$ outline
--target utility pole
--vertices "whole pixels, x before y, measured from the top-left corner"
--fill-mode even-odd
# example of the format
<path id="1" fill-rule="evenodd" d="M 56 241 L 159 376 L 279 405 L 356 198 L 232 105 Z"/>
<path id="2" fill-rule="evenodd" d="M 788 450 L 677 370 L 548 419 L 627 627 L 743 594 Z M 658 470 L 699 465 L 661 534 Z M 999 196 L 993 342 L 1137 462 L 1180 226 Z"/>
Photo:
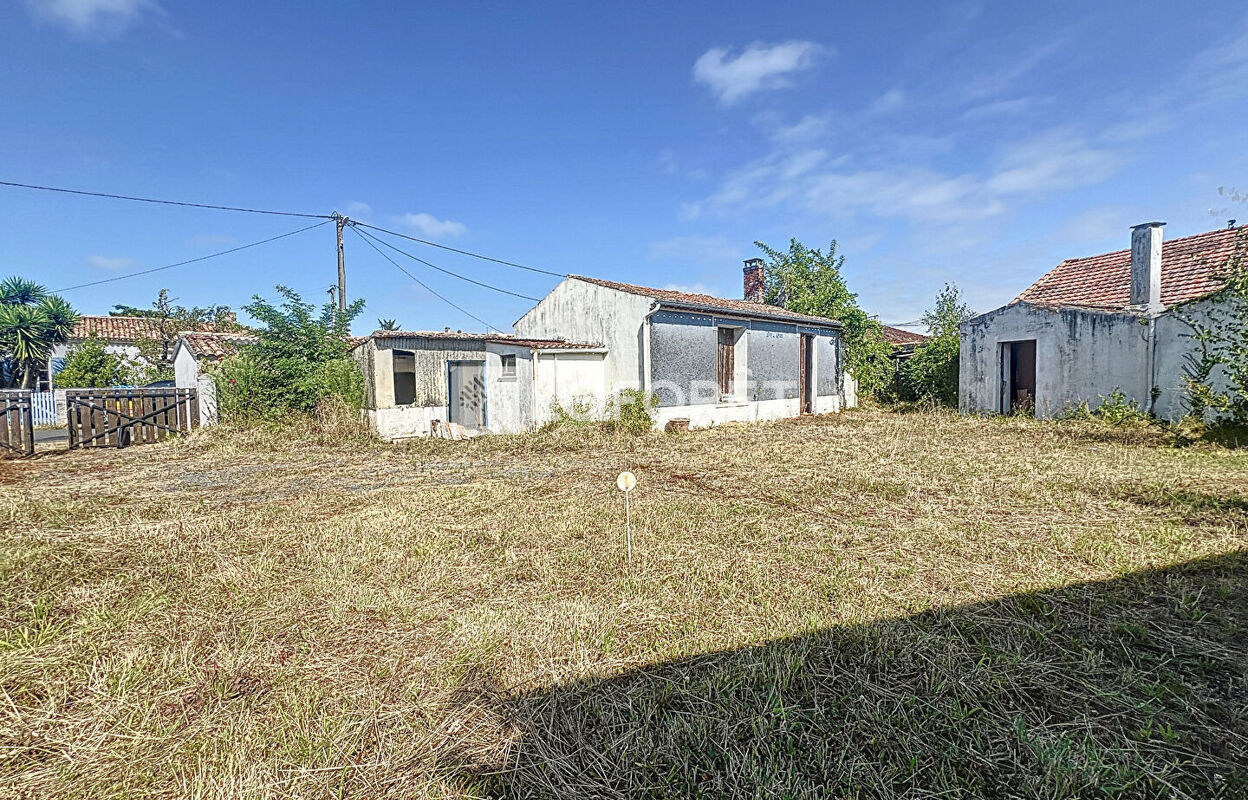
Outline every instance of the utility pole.
<path id="1" fill-rule="evenodd" d="M 346 308 L 346 279 L 344 255 L 343 234 L 344 227 L 350 220 L 334 211 L 333 217 L 336 221 L 337 239 L 338 286 L 337 295 L 339 310 L 345 312 Z"/>

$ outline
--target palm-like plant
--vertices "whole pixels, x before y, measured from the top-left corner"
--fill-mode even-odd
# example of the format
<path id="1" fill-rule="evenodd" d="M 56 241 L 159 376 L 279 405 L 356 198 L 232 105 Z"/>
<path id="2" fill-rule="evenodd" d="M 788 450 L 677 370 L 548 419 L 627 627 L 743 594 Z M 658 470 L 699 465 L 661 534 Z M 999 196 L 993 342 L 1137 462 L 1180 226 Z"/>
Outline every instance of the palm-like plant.
<path id="1" fill-rule="evenodd" d="M 395 331 L 399 330 L 399 326 L 396 320 L 391 318 L 383 318 L 378 320 L 379 330 L 386 331 Z"/>
<path id="2" fill-rule="evenodd" d="M 23 388 L 31 388 L 40 364 L 48 359 L 54 347 L 67 341 L 77 320 L 77 315 L 69 304 L 61 297 L 49 294 L 41 284 L 15 276 L 0 280 L 0 362 L 6 362 L 10 385 L 15 384 L 20 374 Z"/>

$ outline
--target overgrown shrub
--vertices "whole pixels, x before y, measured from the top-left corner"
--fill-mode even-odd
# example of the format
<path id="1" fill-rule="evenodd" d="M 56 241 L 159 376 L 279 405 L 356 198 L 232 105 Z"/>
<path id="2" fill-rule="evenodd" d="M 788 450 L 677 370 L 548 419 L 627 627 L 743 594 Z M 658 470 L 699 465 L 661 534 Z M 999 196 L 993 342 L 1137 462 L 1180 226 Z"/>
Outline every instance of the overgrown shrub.
<path id="1" fill-rule="evenodd" d="M 1206 317 L 1200 318 L 1180 310 L 1177 316 L 1193 331 L 1189 335 L 1196 345 L 1195 351 L 1187 356 L 1184 374 L 1189 412 L 1196 422 L 1227 426 L 1248 426 L 1248 232 L 1241 232 L 1235 250 L 1218 277 L 1225 286 L 1211 298 L 1212 304 Z"/>
<path id="2" fill-rule="evenodd" d="M 653 410 L 659 405 L 657 396 L 633 389 L 625 389 L 620 391 L 608 401 L 607 416 L 607 424 L 609 429 L 634 435 L 649 432 L 654 426 Z"/>
<path id="3" fill-rule="evenodd" d="M 56 386 L 68 388 L 102 388 L 132 383 L 135 376 L 135 366 L 120 354 L 107 351 L 105 341 L 93 333 L 80 344 L 70 349 L 63 368 L 55 375 Z"/>
<path id="4" fill-rule="evenodd" d="M 551 403 L 552 418 L 542 426 L 542 431 L 571 427 L 598 427 L 607 432 L 616 433 L 640 434 L 650 431 L 654 424 L 653 410 L 659 405 L 657 396 L 633 389 L 625 389 L 610 397 L 601 409 L 593 395 L 574 396 L 566 407 L 557 400 Z"/>
<path id="5" fill-rule="evenodd" d="M 258 342 L 239 346 L 237 355 L 220 363 L 213 371 L 217 383 L 219 408 L 223 419 L 241 421 L 278 418 L 292 413 L 311 414 L 324 398 L 336 397 L 358 412 L 364 399 L 364 378 L 348 354 L 350 321 L 363 310 L 363 300 L 356 301 L 345 311 L 340 311 L 334 303 L 326 303 L 318 314 L 292 290 L 278 285 L 277 291 L 285 301 L 278 307 L 257 296 L 244 309 L 264 326 L 257 331 Z"/>
<path id="6" fill-rule="evenodd" d="M 897 398 L 907 401 L 929 401 L 951 406 L 957 405 L 959 384 L 960 324 L 973 316 L 972 310 L 962 299 L 961 291 L 953 284 L 947 284 L 936 296 L 935 308 L 924 313 L 922 318 L 932 338 L 916 349 L 915 354 L 898 368 L 895 382 Z"/>

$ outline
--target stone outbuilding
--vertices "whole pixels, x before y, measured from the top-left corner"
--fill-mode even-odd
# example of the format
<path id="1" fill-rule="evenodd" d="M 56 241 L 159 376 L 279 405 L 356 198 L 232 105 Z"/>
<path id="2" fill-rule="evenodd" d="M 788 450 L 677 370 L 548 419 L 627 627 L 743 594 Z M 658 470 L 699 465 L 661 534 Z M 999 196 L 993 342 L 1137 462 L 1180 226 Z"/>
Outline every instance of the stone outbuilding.
<path id="1" fill-rule="evenodd" d="M 1163 223 L 1153 222 L 1132 227 L 1131 249 L 1061 262 L 1008 305 L 979 316 L 961 325 L 960 410 L 964 413 L 1033 413 L 1039 417 L 1051 417 L 1085 403 L 1094 408 L 1116 391 L 1158 417 L 1174 421 L 1186 413 L 1185 367 L 1196 346 L 1188 320 L 1206 320 L 1222 284 L 1218 277 L 1245 240 L 1245 226 L 1224 228 L 1163 243 Z"/>

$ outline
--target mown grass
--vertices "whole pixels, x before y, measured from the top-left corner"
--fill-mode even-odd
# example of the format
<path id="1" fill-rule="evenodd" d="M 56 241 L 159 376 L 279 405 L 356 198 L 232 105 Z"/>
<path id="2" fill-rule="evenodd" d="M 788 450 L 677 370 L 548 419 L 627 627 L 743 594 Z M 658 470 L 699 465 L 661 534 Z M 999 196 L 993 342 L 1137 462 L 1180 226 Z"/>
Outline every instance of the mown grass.
<path id="1" fill-rule="evenodd" d="M 46 454 L 0 474 L 0 783 L 14 797 L 608 797 L 665 796 L 920 797 L 1248 797 L 1248 453 L 1205 445 L 1177 448 L 1155 429 L 870 411 L 677 435 L 605 436 L 584 430 L 390 447 L 320 429 L 303 438 L 281 430 L 203 431 L 183 441 L 116 451 Z M 640 477 L 633 505 L 635 563 L 624 565 L 623 508 L 613 477 L 627 467 Z"/>

